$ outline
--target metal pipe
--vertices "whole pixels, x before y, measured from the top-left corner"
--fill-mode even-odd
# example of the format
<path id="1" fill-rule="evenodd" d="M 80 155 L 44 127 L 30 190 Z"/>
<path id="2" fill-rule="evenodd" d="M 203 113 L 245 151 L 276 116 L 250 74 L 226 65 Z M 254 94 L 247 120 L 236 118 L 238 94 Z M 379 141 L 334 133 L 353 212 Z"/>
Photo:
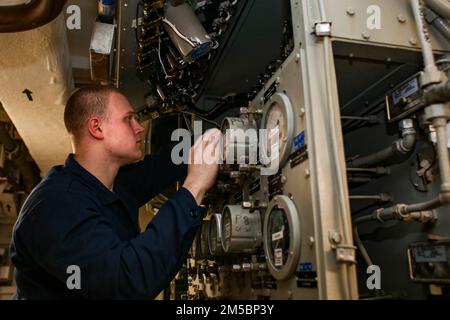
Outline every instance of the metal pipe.
<path id="1" fill-rule="evenodd" d="M 446 0 L 425 0 L 426 4 L 440 15 L 446 19 L 450 19 L 450 2 Z"/>
<path id="2" fill-rule="evenodd" d="M 358 228 L 355 224 L 353 231 L 353 234 L 355 243 L 361 254 L 365 262 L 368 267 L 373 265 L 373 263 L 362 241 L 360 238 L 358 230 Z"/>
<path id="3" fill-rule="evenodd" d="M 435 68 L 435 61 L 430 41 L 428 31 L 425 24 L 422 8 L 423 8 L 419 0 L 411 0 L 415 21 L 416 21 L 417 29 L 422 47 L 423 58 L 424 60 L 425 70 L 434 66 Z"/>
<path id="4" fill-rule="evenodd" d="M 433 22 L 432 24 L 450 41 L 450 23 L 446 20 L 440 17 L 437 17 Z"/>
<path id="5" fill-rule="evenodd" d="M 402 214 L 408 213 L 417 212 L 428 210 L 432 210 L 437 208 L 441 206 L 442 205 L 442 201 L 441 197 L 438 197 L 431 200 L 422 203 L 412 204 L 404 206 L 401 210 Z"/>
<path id="6" fill-rule="evenodd" d="M 360 238 L 358 229 L 358 225 L 364 223 L 372 221 L 377 221 L 382 223 L 390 220 L 411 221 L 415 221 L 425 223 L 436 220 L 436 218 L 432 211 L 426 211 L 416 206 L 417 210 L 409 212 L 400 212 L 400 208 L 408 207 L 412 209 L 414 208 L 414 205 L 407 206 L 403 205 L 399 205 L 389 208 L 383 208 L 379 209 L 368 215 L 363 216 L 353 219 L 353 232 L 355 243 L 360 251 L 368 267 L 369 266 L 374 265 L 363 243 Z M 428 205 L 432 205 L 435 200 L 434 199 L 428 203 Z"/>
<path id="7" fill-rule="evenodd" d="M 433 125 L 436 130 L 437 144 L 437 152 L 439 161 L 439 165 L 441 181 L 441 192 L 447 194 L 446 198 L 450 197 L 450 163 L 447 138 L 448 140 L 447 131 L 447 118 L 434 118 L 433 121 Z M 446 200 L 450 202 L 450 199 Z"/>
<path id="8" fill-rule="evenodd" d="M 366 173 L 373 173 L 379 175 L 389 175 L 390 173 L 390 168 L 384 167 L 378 167 L 376 168 L 347 168 L 347 172 L 352 173 L 361 173 L 359 172 Z"/>
<path id="9" fill-rule="evenodd" d="M 414 149 L 416 142 L 416 132 L 413 125 L 412 120 L 406 119 L 401 122 L 402 138 L 395 141 L 388 147 L 384 149 L 369 155 L 350 161 L 348 164 L 349 167 L 368 167 L 384 162 L 393 158 L 398 155 L 404 156 L 410 153 Z"/>
<path id="10" fill-rule="evenodd" d="M 349 199 L 352 200 L 373 200 L 385 202 L 389 202 L 392 201 L 392 197 L 390 195 L 386 194 L 381 194 L 377 195 L 353 195 L 349 196 Z"/>
<path id="11" fill-rule="evenodd" d="M 448 39 L 446 40 L 450 40 L 450 26 L 449 22 L 441 17 L 435 12 L 429 8 L 428 7 L 424 7 L 424 16 L 426 20 L 429 24 L 433 25 Z M 439 64 L 439 62 L 436 63 Z"/>
<path id="12" fill-rule="evenodd" d="M 424 98 L 426 105 L 429 105 L 441 103 L 445 103 L 450 101 L 450 81 L 447 81 L 433 86 L 426 90 L 425 89 Z"/>
<path id="13" fill-rule="evenodd" d="M 368 122 L 372 124 L 376 124 L 380 123 L 380 119 L 376 116 L 364 116 L 366 117 L 358 116 L 341 116 L 341 119 L 344 120 L 352 120 L 359 121 Z"/>
<path id="14" fill-rule="evenodd" d="M 347 179 L 349 183 L 360 184 L 364 183 L 368 183 L 374 180 L 370 177 L 361 177 L 349 176 Z"/>
<path id="15" fill-rule="evenodd" d="M 5 6 L 0 6 L 0 33 L 5 32 L 16 32 L 30 30 L 44 25 L 55 19 L 60 13 L 64 7 L 66 0 L 35 0 L 24 4 Z"/>
<path id="16" fill-rule="evenodd" d="M 420 40 L 422 48 L 422 52 L 424 63 L 424 73 L 422 79 L 422 86 L 426 86 L 430 84 L 436 83 L 440 81 L 440 72 L 437 67 L 435 61 L 428 30 L 426 26 L 424 15 L 423 6 L 422 0 L 411 0 L 411 3 L 413 11 L 418 33 Z"/>

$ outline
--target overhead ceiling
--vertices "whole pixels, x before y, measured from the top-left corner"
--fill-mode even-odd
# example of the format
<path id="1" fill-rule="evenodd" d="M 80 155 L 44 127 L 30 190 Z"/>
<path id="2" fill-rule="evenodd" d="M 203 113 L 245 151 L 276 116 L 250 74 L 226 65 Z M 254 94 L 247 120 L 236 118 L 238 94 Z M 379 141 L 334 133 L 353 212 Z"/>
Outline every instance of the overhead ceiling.
<path id="1" fill-rule="evenodd" d="M 66 154 L 70 151 L 70 143 L 64 128 L 63 119 L 64 104 L 73 89 L 73 82 L 66 34 L 64 17 L 62 15 L 49 24 L 33 30 L 17 33 L 4 33 L 0 34 L 0 97 L 1 102 L 27 147 L 43 174 L 53 165 L 63 162 Z"/>
<path id="2" fill-rule="evenodd" d="M 91 33 L 97 14 L 97 1 L 79 1 L 67 1 L 66 5 L 59 17 L 50 23 L 42 27 L 28 31 L 12 33 L 0 33 L 0 101 L 14 124 L 41 171 L 42 176 L 53 166 L 64 163 L 65 158 L 71 150 L 70 140 L 64 126 L 63 118 L 64 104 L 74 89 L 74 76 L 77 83 L 90 83 L 89 58 L 89 48 Z M 81 14 L 81 28 L 71 30 L 67 28 L 67 21 L 74 12 L 70 10 L 70 5 L 77 5 Z"/>

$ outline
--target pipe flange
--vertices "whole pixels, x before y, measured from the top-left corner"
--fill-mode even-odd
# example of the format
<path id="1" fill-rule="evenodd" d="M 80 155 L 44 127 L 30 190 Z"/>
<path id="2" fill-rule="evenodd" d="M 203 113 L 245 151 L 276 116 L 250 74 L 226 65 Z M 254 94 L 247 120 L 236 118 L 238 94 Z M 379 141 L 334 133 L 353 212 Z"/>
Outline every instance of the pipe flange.
<path id="1" fill-rule="evenodd" d="M 425 108 L 425 117 L 428 121 L 432 120 L 436 118 L 441 118 L 450 119 L 450 103 L 447 103 L 443 104 L 433 104 Z"/>

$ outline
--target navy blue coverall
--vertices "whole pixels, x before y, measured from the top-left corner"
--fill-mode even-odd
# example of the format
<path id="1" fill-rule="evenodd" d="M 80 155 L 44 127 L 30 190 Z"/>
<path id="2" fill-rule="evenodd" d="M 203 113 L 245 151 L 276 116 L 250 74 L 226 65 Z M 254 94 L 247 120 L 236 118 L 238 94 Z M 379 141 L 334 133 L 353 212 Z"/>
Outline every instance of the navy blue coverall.
<path id="1" fill-rule="evenodd" d="M 73 155 L 69 155 L 64 166 L 53 167 L 44 179 L 33 191 L 23 205 L 14 229 L 10 251 L 15 270 L 17 289 L 15 299 L 152 299 L 169 284 L 186 258 L 201 221 L 205 209 L 198 206 L 192 194 L 186 189 L 182 188 L 160 208 L 158 213 L 142 234 L 138 228 L 138 209 L 168 186 L 186 176 L 188 165 L 174 165 L 170 159 L 171 148 L 167 146 L 154 155 L 145 157 L 143 161 L 121 168 L 114 183 L 114 192 L 110 191 L 97 179 L 75 161 Z M 66 282 L 72 274 L 68 266 L 79 266 L 81 289 L 69 289 Z"/>

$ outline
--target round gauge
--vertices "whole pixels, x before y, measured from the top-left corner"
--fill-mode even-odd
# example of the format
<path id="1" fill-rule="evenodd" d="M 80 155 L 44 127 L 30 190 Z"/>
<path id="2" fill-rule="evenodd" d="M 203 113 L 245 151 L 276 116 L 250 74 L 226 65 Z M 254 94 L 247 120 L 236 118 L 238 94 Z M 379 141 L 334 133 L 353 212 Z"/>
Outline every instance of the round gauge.
<path id="1" fill-rule="evenodd" d="M 287 95 L 283 93 L 276 93 L 269 99 L 268 106 L 263 116 L 262 124 L 262 128 L 267 130 L 267 141 L 261 146 L 263 149 L 264 155 L 268 157 L 268 166 L 273 161 L 279 160 L 280 167 L 284 166 L 287 160 L 291 150 L 294 136 L 294 116 L 291 103 Z M 278 156 L 271 153 L 274 148 L 278 151 Z"/>
<path id="2" fill-rule="evenodd" d="M 264 237 L 264 247 L 267 264 L 270 271 L 274 278 L 280 280 L 284 280 L 290 277 L 295 271 L 300 256 L 301 244 L 301 228 L 299 216 L 295 204 L 287 196 L 281 195 L 277 195 L 270 203 L 267 209 L 264 221 L 264 227 L 263 231 Z"/>
<path id="3" fill-rule="evenodd" d="M 223 255 L 222 240 L 221 241 L 222 233 L 221 227 L 222 225 L 222 215 L 219 213 L 215 213 L 211 218 L 209 226 L 209 238 L 208 236 L 209 251 L 212 256 L 219 256 Z"/>
<path id="4" fill-rule="evenodd" d="M 256 122 L 247 118 L 234 118 L 228 117 L 223 120 L 221 128 L 222 133 L 224 137 L 223 142 L 223 159 L 225 164 L 256 164 L 257 160 L 257 151 L 258 142 Z"/>
<path id="5" fill-rule="evenodd" d="M 261 229 L 261 217 L 259 212 L 251 213 L 248 209 L 244 209 L 239 205 L 227 205 L 224 209 L 222 216 L 222 246 L 225 253 L 254 253 L 260 246 L 262 238 Z"/>

